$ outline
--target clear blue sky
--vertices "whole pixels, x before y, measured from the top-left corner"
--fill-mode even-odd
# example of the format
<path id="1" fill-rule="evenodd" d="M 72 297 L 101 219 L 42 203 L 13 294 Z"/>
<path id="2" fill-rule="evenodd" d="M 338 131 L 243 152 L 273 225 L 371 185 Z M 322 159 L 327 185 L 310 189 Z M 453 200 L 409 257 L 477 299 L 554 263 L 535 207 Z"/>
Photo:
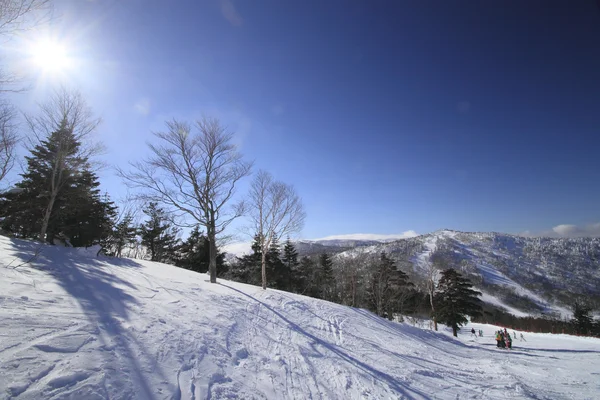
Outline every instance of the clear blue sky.
<path id="1" fill-rule="evenodd" d="M 32 90 L 14 100 L 25 109 L 59 81 L 80 89 L 103 122 L 98 134 L 108 148 L 105 161 L 120 166 L 145 155 L 145 141 L 171 117 L 194 119 L 203 113 L 218 116 L 234 131 L 242 152 L 276 177 L 295 186 L 305 203 L 308 216 L 302 238 L 361 232 L 388 234 L 411 230 L 423 233 L 442 228 L 472 231 L 543 232 L 563 223 L 584 226 L 600 221 L 600 5 L 594 1 L 262 1 L 163 1 L 153 0 L 105 1 L 57 0 L 53 34 L 67 45 L 78 66 L 62 76 L 36 77 Z M 110 169 L 101 173 L 103 186 L 116 199 L 126 190 Z"/>

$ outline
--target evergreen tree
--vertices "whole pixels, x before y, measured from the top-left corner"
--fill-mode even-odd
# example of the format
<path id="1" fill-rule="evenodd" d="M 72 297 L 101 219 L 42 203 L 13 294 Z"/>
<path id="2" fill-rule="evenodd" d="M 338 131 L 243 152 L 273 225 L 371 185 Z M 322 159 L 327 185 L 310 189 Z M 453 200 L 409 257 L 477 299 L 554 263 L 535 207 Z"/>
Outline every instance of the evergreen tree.
<path id="1" fill-rule="evenodd" d="M 115 207 L 111 201 L 100 196 L 98 177 L 91 170 L 87 158 L 81 155 L 79 142 L 64 120 L 57 131 L 51 133 L 48 137 L 33 148 L 31 155 L 26 157 L 27 169 L 22 175 L 23 180 L 17 184 L 15 189 L 5 196 L 0 207 L 1 211 L 2 227 L 20 237 L 37 238 L 53 243 L 55 238 L 63 238 L 74 246 L 88 246 L 98 243 L 110 234 L 115 213 Z"/>
<path id="2" fill-rule="evenodd" d="M 128 212 L 115 226 L 108 244 L 109 252 L 116 257 L 122 257 L 122 250 L 127 246 L 135 242 L 137 234 L 137 229 L 133 223 L 133 216 Z"/>
<path id="3" fill-rule="evenodd" d="M 287 284 L 287 286 L 284 290 L 290 291 L 298 293 L 301 286 L 300 282 L 301 278 L 301 272 L 299 268 L 300 264 L 298 260 L 298 254 L 295 247 L 291 241 L 288 237 L 284 246 L 283 251 L 282 261 L 285 270 L 289 277 Z"/>
<path id="4" fill-rule="evenodd" d="M 192 231 L 187 239 L 183 242 L 179 248 L 179 257 L 176 262 L 176 265 L 183 268 L 201 273 L 206 273 L 209 269 L 209 264 L 210 260 L 209 255 L 209 247 L 208 238 L 200 231 L 200 227 L 196 226 Z M 218 275 L 224 274 L 227 272 L 225 264 L 225 254 L 221 252 L 218 252 L 217 257 L 217 267 Z"/>
<path id="5" fill-rule="evenodd" d="M 373 273 L 371 278 L 368 292 L 373 310 L 380 316 L 385 316 L 392 321 L 394 313 L 400 311 L 401 306 L 406 300 L 408 293 L 408 288 L 413 285 L 409 281 L 408 275 L 396 268 L 394 261 L 382 251 L 379 262 Z"/>
<path id="6" fill-rule="evenodd" d="M 282 260 L 281 261 L 279 242 L 274 238 L 267 254 L 266 261 L 266 266 L 267 274 L 270 278 L 267 284 L 268 287 L 274 288 L 282 290 L 288 290 L 290 274 Z"/>
<path id="7" fill-rule="evenodd" d="M 437 321 L 452 327 L 453 334 L 456 338 L 460 326 L 468 322 L 467 316 L 476 317 L 482 315 L 482 309 L 479 297 L 481 293 L 472 289 L 472 285 L 468 279 L 462 277 L 462 274 L 451 268 L 443 271 L 440 279 L 435 297 L 436 310 L 435 310 Z"/>
<path id="8" fill-rule="evenodd" d="M 256 285 L 261 285 L 261 263 L 262 255 L 261 253 L 260 238 L 256 235 L 251 247 L 252 253 L 237 258 L 236 262 L 230 266 L 228 276 L 234 281 Z"/>
<path id="9" fill-rule="evenodd" d="M 320 286 L 320 294 L 321 298 L 331 301 L 335 301 L 334 285 L 333 262 L 328 254 L 324 253 L 319 256 L 319 270 L 318 279 Z"/>
<path id="10" fill-rule="evenodd" d="M 300 261 L 297 272 L 294 277 L 294 283 L 296 287 L 296 292 L 305 295 L 316 298 L 320 298 L 320 288 L 317 277 L 318 273 L 318 269 L 314 260 L 307 256 L 303 256 Z"/>
<path id="11" fill-rule="evenodd" d="M 110 236 L 112 232 L 114 219 L 116 218 L 117 208 L 107 195 L 103 196 L 100 195 L 100 190 L 97 188 L 88 192 L 86 196 L 81 196 L 79 202 L 78 207 L 75 208 L 76 212 L 71 213 L 71 219 L 65 222 L 62 231 L 69 239 L 74 247 L 86 247 L 101 243 L 105 238 Z M 93 185 L 100 185 L 97 181 Z M 73 197 L 70 201 L 72 203 Z"/>
<path id="12" fill-rule="evenodd" d="M 177 238 L 178 231 L 167 218 L 165 211 L 154 202 L 150 202 L 143 212 L 148 216 L 148 220 L 140 227 L 140 235 L 142 240 L 142 244 L 147 248 L 150 253 L 151 261 L 155 261 L 167 263 L 175 263 L 177 257 L 177 253 L 179 242 Z"/>
<path id="13" fill-rule="evenodd" d="M 591 309 L 582 302 L 580 301 L 576 301 L 573 307 L 573 318 L 571 322 L 573 326 L 576 333 L 582 335 L 589 335 L 593 328 L 593 319 L 591 315 Z"/>

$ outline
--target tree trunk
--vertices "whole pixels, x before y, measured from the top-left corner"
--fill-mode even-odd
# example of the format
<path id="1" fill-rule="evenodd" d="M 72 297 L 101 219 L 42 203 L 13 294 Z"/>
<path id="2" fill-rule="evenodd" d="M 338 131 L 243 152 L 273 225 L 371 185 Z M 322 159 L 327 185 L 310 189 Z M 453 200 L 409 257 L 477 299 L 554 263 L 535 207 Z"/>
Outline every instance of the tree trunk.
<path id="1" fill-rule="evenodd" d="M 435 313 L 434 303 L 433 296 L 433 291 L 429 291 L 431 292 L 429 294 L 431 307 L 433 320 L 434 324 L 434 330 L 436 331 L 438 330 L 437 319 Z"/>
<path id="2" fill-rule="evenodd" d="M 215 225 L 214 214 L 211 213 L 209 223 L 207 227 L 207 236 L 209 244 L 209 263 L 210 283 L 216 283 L 217 267 L 217 253 L 216 238 Z"/>
<path id="3" fill-rule="evenodd" d="M 49 202 L 47 206 L 42 224 L 41 230 L 39 235 L 39 239 L 41 242 L 45 242 L 46 238 L 47 228 L 48 230 L 49 221 L 53 208 L 53 207 L 57 194 L 53 192 L 51 195 Z"/>
<path id="4" fill-rule="evenodd" d="M 217 254 L 216 242 L 216 238 L 214 232 L 211 232 L 209 239 L 209 263 L 210 283 L 216 283 L 216 272 L 217 274 L 216 267 L 217 267 L 216 262 Z"/>
<path id="5" fill-rule="evenodd" d="M 261 266 L 262 284 L 262 288 L 265 289 L 266 289 L 266 283 L 267 285 L 266 276 L 266 250 L 263 249 L 261 256 Z"/>

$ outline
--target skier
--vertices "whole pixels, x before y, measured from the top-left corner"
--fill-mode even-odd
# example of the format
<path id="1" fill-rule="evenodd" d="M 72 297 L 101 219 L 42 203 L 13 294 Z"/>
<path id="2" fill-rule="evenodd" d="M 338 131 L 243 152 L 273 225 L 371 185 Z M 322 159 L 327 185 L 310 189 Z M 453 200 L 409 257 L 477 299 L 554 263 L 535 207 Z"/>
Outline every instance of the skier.
<path id="1" fill-rule="evenodd" d="M 520 340 L 522 341 L 526 341 L 522 333 L 520 333 Z"/>
<path id="2" fill-rule="evenodd" d="M 506 341 L 507 347 L 509 350 L 512 348 L 512 339 L 510 335 L 510 334 L 507 333 L 506 337 Z"/>
<path id="3" fill-rule="evenodd" d="M 500 348 L 501 346 L 501 336 L 500 331 L 497 331 L 496 334 L 497 347 Z"/>
<path id="4" fill-rule="evenodd" d="M 471 333 L 472 335 L 470 336 L 476 336 L 475 333 L 475 329 L 473 328 L 471 329 Z"/>

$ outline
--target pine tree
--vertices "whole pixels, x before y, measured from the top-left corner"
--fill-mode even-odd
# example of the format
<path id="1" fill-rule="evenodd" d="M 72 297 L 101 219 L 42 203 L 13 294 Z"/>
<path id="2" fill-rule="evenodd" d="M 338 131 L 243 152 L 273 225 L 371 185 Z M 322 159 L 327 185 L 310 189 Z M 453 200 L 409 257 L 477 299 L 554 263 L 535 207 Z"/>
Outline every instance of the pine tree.
<path id="1" fill-rule="evenodd" d="M 142 244 L 147 248 L 150 253 L 151 261 L 167 263 L 175 263 L 177 258 L 177 253 L 179 242 L 177 237 L 178 231 L 168 219 L 164 210 L 158 206 L 156 202 L 150 202 L 143 212 L 148 216 L 148 220 L 140 226 L 140 235 L 142 240 Z"/>
<path id="2" fill-rule="evenodd" d="M 65 216 L 61 223 L 62 228 L 58 232 L 66 236 L 74 247 L 86 247 L 100 243 L 112 234 L 113 230 L 113 222 L 116 217 L 116 207 L 112 201 L 107 196 L 101 196 L 98 188 L 99 182 L 97 182 L 95 175 L 86 170 L 83 175 L 89 174 L 89 179 L 94 181 L 89 185 L 93 188 L 77 197 L 75 193 L 67 202 L 58 202 L 57 205 L 61 211 Z M 53 224 L 50 224 L 49 229 L 53 228 Z M 52 236 L 50 229 L 49 236 Z M 75 206 L 72 205 L 76 202 Z"/>
<path id="3" fill-rule="evenodd" d="M 284 290 L 295 292 L 299 292 L 300 284 L 300 276 L 301 274 L 299 269 L 298 254 L 295 247 L 291 241 L 289 237 L 288 237 L 284 246 L 283 251 L 282 261 L 285 271 L 288 275 L 289 279 L 287 283 L 287 286 Z"/>
<path id="4" fill-rule="evenodd" d="M 454 269 L 450 268 L 443 271 L 439 282 L 435 300 L 436 310 L 435 310 L 437 321 L 452 327 L 455 338 L 460 327 L 469 321 L 466 316 L 476 317 L 481 315 L 482 308 L 479 297 L 481 293 L 472 289 L 471 282 Z"/>
<path id="5" fill-rule="evenodd" d="M 316 263 L 308 255 L 301 258 L 297 273 L 294 278 L 297 293 L 303 294 L 311 297 L 318 298 L 320 295 L 320 288 L 318 278 L 318 269 Z"/>
<path id="6" fill-rule="evenodd" d="M 289 287 L 289 272 L 280 257 L 280 251 L 279 242 L 274 238 L 267 254 L 266 261 L 266 266 L 267 274 L 270 278 L 267 284 L 268 287 L 285 290 Z"/>
<path id="7" fill-rule="evenodd" d="M 261 262 L 262 258 L 260 240 L 260 236 L 255 236 L 251 247 L 252 253 L 237 258 L 237 261 L 230 266 L 228 276 L 231 279 L 235 281 L 255 285 L 261 284 Z"/>
<path id="8" fill-rule="evenodd" d="M 409 282 L 408 275 L 397 269 L 393 260 L 382 252 L 378 263 L 371 278 L 368 292 L 373 310 L 380 316 L 385 316 L 392 321 L 394 313 L 399 311 L 403 302 L 406 301 L 407 289 L 413 284 Z"/>
<path id="9" fill-rule="evenodd" d="M 319 274 L 318 278 L 320 283 L 320 294 L 321 298 L 331 301 L 335 301 L 333 266 L 333 262 L 328 254 L 324 253 L 319 256 Z"/>
<path id="10" fill-rule="evenodd" d="M 200 231 L 200 227 L 196 225 L 187 239 L 183 242 L 179 248 L 179 256 L 176 262 L 176 266 L 200 273 L 206 273 L 209 269 L 209 264 L 210 260 L 209 255 L 209 247 L 208 238 Z M 227 273 L 225 262 L 225 254 L 221 252 L 218 252 L 217 257 L 217 265 L 218 277 Z"/>
<path id="11" fill-rule="evenodd" d="M 66 239 L 74 246 L 89 246 L 97 243 L 110 234 L 115 208 L 112 202 L 100 196 L 98 177 L 91 171 L 87 158 L 81 155 L 79 143 L 66 121 L 62 121 L 58 129 L 33 148 L 31 155 L 26 157 L 27 171 L 22 175 L 23 179 L 3 200 L 0 214 L 3 228 L 21 237 L 36 238 L 52 243 L 58 237 Z"/>
<path id="12" fill-rule="evenodd" d="M 593 319 L 591 315 L 591 308 L 587 306 L 581 301 L 576 301 L 573 307 L 573 318 L 571 322 L 574 328 L 576 333 L 582 335 L 589 335 L 593 328 Z"/>
<path id="13" fill-rule="evenodd" d="M 123 249 L 129 245 L 135 242 L 137 234 L 137 229 L 133 223 L 133 216 L 129 213 L 127 213 L 120 222 L 115 225 L 110 240 L 111 253 L 117 257 L 121 257 Z"/>

